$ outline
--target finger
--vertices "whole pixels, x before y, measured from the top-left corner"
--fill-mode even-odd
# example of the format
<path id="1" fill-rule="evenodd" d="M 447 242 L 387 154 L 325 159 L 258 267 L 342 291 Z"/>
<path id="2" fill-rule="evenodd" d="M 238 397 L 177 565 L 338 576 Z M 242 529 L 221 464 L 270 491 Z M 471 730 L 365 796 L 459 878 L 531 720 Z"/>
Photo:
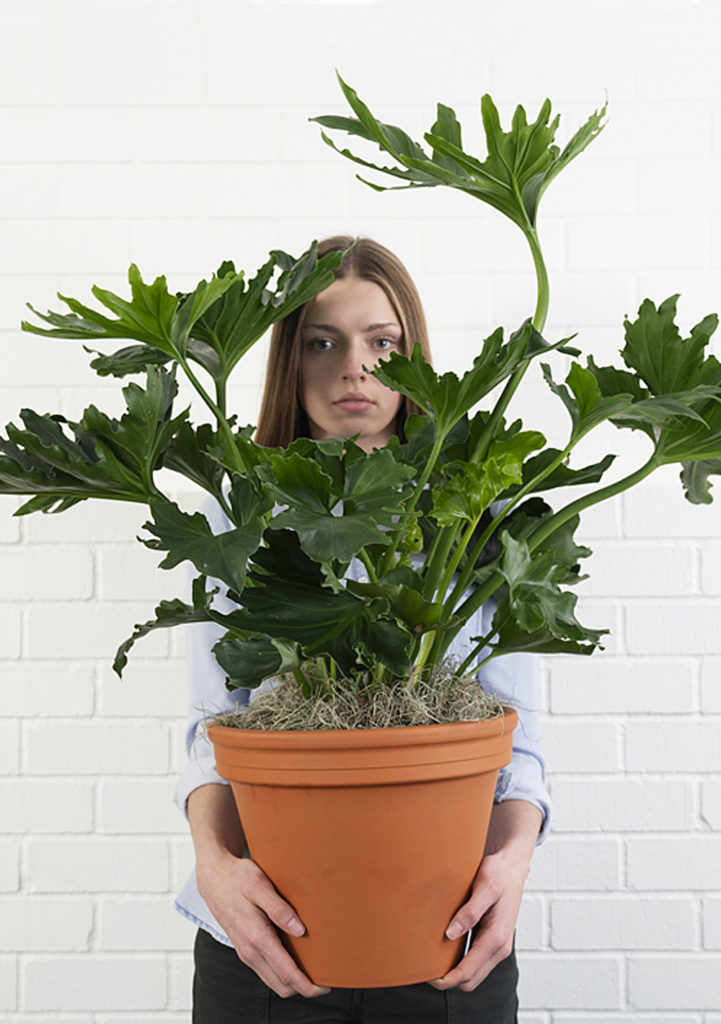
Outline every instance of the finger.
<path id="1" fill-rule="evenodd" d="M 505 929 L 490 927 L 480 930 L 473 942 L 469 951 L 457 966 L 440 979 L 435 979 L 429 983 L 439 990 L 458 988 L 463 991 L 471 991 L 477 987 L 500 962 L 510 955 L 512 948 L 512 934 L 508 936 Z"/>
<path id="2" fill-rule="evenodd" d="M 269 919 L 278 927 L 290 935 L 299 937 L 305 934 L 306 929 L 293 907 L 281 897 L 268 878 L 260 872 L 245 895 L 264 912 Z"/>
<path id="3" fill-rule="evenodd" d="M 477 889 L 466 903 L 459 908 L 454 915 L 445 932 L 446 938 L 454 940 L 473 929 L 487 912 L 497 901 L 499 895 L 491 886 Z"/>

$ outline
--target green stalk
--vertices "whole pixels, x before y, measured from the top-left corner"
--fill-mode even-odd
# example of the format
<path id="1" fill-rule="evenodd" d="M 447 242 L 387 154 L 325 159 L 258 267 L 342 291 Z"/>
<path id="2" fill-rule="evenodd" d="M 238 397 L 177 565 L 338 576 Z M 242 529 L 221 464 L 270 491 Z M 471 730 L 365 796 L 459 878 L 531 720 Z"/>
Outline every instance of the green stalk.
<path id="1" fill-rule="evenodd" d="M 242 461 L 236 447 L 234 436 L 226 418 L 221 408 L 209 395 L 193 372 L 185 359 L 178 357 L 179 363 L 196 391 L 215 416 L 217 424 L 226 457 L 234 470 L 238 472 L 243 472 L 244 468 Z"/>

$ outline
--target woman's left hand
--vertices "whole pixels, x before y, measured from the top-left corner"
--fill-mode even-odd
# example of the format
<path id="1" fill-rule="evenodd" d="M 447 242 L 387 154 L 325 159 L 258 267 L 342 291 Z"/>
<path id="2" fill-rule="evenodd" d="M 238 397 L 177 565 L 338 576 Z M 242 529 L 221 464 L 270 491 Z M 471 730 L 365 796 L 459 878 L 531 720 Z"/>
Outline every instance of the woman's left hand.
<path id="1" fill-rule="evenodd" d="M 484 857 L 473 882 L 470 898 L 454 915 L 446 931 L 448 939 L 455 939 L 474 928 L 475 934 L 469 950 L 460 963 L 442 978 L 429 982 L 438 990 L 457 988 L 466 992 L 473 991 L 499 963 L 511 954 L 515 929 L 524 887 L 541 822 L 541 812 L 529 802 L 512 800 L 494 805 Z"/>

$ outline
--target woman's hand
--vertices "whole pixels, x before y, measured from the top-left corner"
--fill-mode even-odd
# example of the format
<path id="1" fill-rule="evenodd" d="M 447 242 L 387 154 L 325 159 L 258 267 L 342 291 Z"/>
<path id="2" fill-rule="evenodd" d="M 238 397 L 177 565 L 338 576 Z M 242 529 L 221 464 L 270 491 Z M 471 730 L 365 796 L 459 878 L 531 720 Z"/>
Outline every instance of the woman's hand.
<path id="1" fill-rule="evenodd" d="M 316 997 L 330 990 L 314 985 L 300 969 L 280 941 L 276 928 L 294 936 L 301 936 L 306 930 L 294 910 L 278 893 L 260 867 L 248 858 L 243 858 L 244 838 L 230 788 L 221 784 L 209 784 L 194 791 L 188 801 L 188 813 L 196 856 L 196 878 L 199 892 L 230 939 L 240 959 L 252 969 L 266 985 L 283 998 L 298 994 L 305 997 Z"/>
<path id="2" fill-rule="evenodd" d="M 484 857 L 472 885 L 471 897 L 454 915 L 446 932 L 448 939 L 455 939 L 475 928 L 475 933 L 470 949 L 458 965 L 440 979 L 429 983 L 438 990 L 457 988 L 467 992 L 473 991 L 487 976 L 495 966 L 510 955 L 513 947 L 513 939 L 524 886 L 541 823 L 541 812 L 529 802 L 511 800 L 494 805 Z"/>

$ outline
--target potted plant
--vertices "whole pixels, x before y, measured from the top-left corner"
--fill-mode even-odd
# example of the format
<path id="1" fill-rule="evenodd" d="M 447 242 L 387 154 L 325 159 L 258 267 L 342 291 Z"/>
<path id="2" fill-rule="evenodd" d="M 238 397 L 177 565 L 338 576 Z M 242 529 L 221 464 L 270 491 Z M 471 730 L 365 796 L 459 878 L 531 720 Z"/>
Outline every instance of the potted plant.
<path id="1" fill-rule="evenodd" d="M 469 885 L 484 848 L 482 828 L 467 847 L 450 832 L 454 819 L 488 821 L 497 769 L 509 759 L 515 711 L 482 720 L 483 710 L 434 711 L 432 721 L 467 719 L 453 724 L 408 726 L 407 707 L 421 693 L 454 701 L 464 682 L 493 658 L 515 651 L 591 654 L 606 631 L 584 627 L 574 615 L 581 560 L 591 552 L 573 540 L 581 512 L 636 485 L 660 466 L 678 462 L 688 500 L 710 502 L 709 476 L 721 472 L 721 365 L 706 350 L 718 318 L 709 315 L 683 339 L 675 323 L 675 296 L 657 306 L 645 300 L 635 321 L 626 321 L 622 367 L 573 362 L 562 384 L 544 361 L 544 378 L 570 414 L 569 436 L 557 447 L 505 414 L 532 360 L 580 353 L 565 339 L 548 343 L 543 337 L 550 288 L 536 228 L 539 199 L 552 179 L 601 131 L 603 111 L 594 113 L 561 151 L 553 142 L 558 122 L 547 101 L 530 125 L 521 106 L 505 132 L 490 96 L 481 103 L 489 155 L 482 161 L 465 153 L 454 112 L 441 104 L 424 149 L 399 128 L 379 122 L 348 86 L 340 82 L 355 116 L 316 118 L 323 127 L 376 143 L 396 164 L 376 169 L 412 188 L 447 184 L 494 206 L 518 225 L 530 245 L 539 285 L 535 315 L 508 337 L 500 328 L 484 340 L 471 368 L 461 376 L 435 373 L 416 347 L 408 358 L 395 354 L 372 371 L 380 381 L 412 400 L 424 413 L 408 420 L 405 437 L 367 454 L 351 438 L 322 441 L 301 438 L 286 448 L 260 447 L 227 410 L 227 383 L 240 359 L 268 328 L 330 284 L 341 254 L 319 257 L 315 245 L 297 260 L 277 250 L 250 281 L 229 262 L 189 293 L 172 294 L 163 276 L 148 285 L 133 265 L 129 301 L 97 286 L 92 293 L 107 313 L 61 295 L 70 312 L 37 314 L 47 327 L 24 323 L 24 329 L 51 337 L 128 345 L 93 355 L 91 366 L 102 376 L 144 376 L 122 388 L 127 410 L 116 420 L 90 405 L 76 422 L 26 409 L 0 442 L 0 491 L 31 496 L 17 513 L 59 512 L 89 498 L 138 502 L 150 508 L 144 543 L 163 554 L 164 569 L 189 561 L 196 571 L 191 600 L 160 601 L 152 620 L 137 626 L 118 651 L 113 666 L 121 674 L 133 643 L 154 629 L 211 621 L 225 630 L 214 651 L 231 687 L 255 688 L 269 676 L 289 679 L 278 691 L 305 710 L 351 701 L 355 717 L 365 705 L 383 703 L 392 713 L 388 730 L 356 717 L 359 728 L 312 729 L 312 716 L 279 731 L 211 725 L 220 771 L 232 780 L 253 856 L 302 913 L 310 934 L 291 943 L 298 960 L 316 982 L 353 987 L 405 983 L 440 976 L 457 959 L 459 942 L 435 941 Z M 369 940 L 360 923 L 362 910 L 379 908 L 365 890 L 351 915 L 344 887 L 330 901 L 335 931 L 318 923 L 285 872 L 283 835 L 260 836 L 260 823 L 284 821 L 316 864 L 323 848 L 333 866 L 345 862 L 351 876 L 371 861 L 385 884 L 391 921 L 380 928 L 387 941 Z M 410 943 L 406 927 L 393 929 L 393 865 L 422 860 L 423 842 L 413 836 L 405 854 L 397 847 L 415 819 L 426 833 L 429 812 L 446 856 L 457 846 L 462 862 L 417 932 L 432 936 L 424 949 L 410 949 L 410 964 L 385 963 Z M 646 435 L 649 457 L 630 474 L 606 483 L 615 455 L 576 468 L 569 463 L 583 437 L 605 422 Z M 356 859 L 336 852 L 325 835 L 315 846 L 300 829 L 329 823 L 336 839 L 348 834 L 360 811 L 348 795 L 356 788 L 361 804 L 389 793 L 396 832 L 382 833 L 376 847 L 359 849 L 355 830 Z M 231 525 L 215 534 L 203 513 L 183 511 L 159 483 L 159 469 L 177 472 L 214 498 Z M 453 638 L 489 598 L 497 603 L 491 628 L 459 663 L 446 660 Z M 212 422 L 192 426 L 187 409 L 176 411 L 177 374 L 183 374 L 212 415 Z M 547 495 L 577 486 L 581 496 L 553 507 Z M 410 803 L 410 793 L 437 801 L 432 813 Z M 234 607 L 221 611 L 213 600 L 221 584 Z M 362 564 L 366 580 L 347 574 L 350 564 Z M 341 952 L 341 965 L 325 967 L 333 948 Z M 258 803 L 261 792 L 275 800 L 271 812 Z M 364 167 L 376 167 L 368 159 L 341 151 Z M 455 810 L 450 793 L 458 788 L 461 803 Z M 390 783 L 399 774 L 400 797 Z"/>

